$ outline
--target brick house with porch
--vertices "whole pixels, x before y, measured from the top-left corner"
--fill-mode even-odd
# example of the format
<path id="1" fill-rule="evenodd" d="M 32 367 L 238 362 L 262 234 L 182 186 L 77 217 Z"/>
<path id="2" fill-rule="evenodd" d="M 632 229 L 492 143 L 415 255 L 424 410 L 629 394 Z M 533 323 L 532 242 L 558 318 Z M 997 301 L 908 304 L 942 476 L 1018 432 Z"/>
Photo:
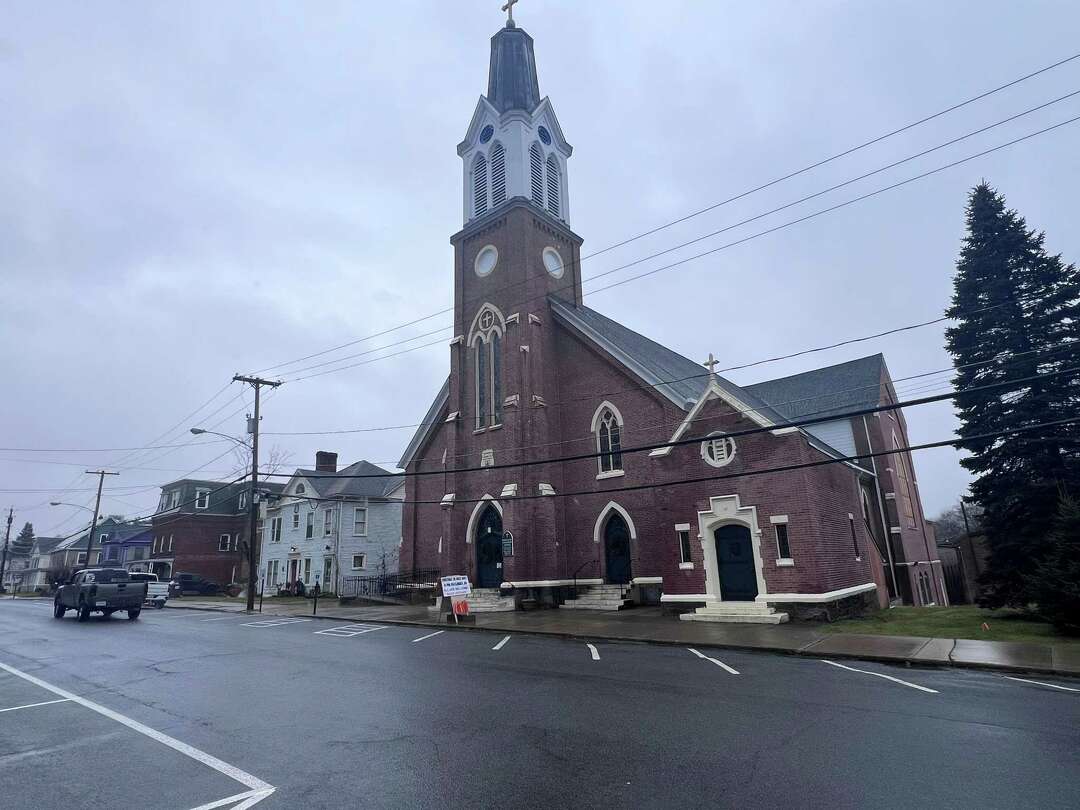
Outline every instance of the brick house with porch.
<path id="1" fill-rule="evenodd" d="M 492 37 L 488 91 L 479 101 L 458 152 L 463 161 L 464 228 L 454 235 L 454 326 L 449 375 L 399 462 L 409 473 L 403 517 L 402 568 L 438 567 L 444 574 L 468 574 L 485 601 L 499 589 L 567 605 L 565 587 L 577 580 L 602 590 L 595 607 L 612 607 L 653 593 L 694 620 L 778 622 L 795 615 L 887 604 L 894 598 L 921 604 L 944 600 L 933 544 L 919 542 L 926 528 L 909 453 L 850 460 L 857 452 L 890 450 L 908 445 L 904 416 L 850 417 L 847 412 L 896 399 L 883 357 L 878 355 L 751 386 L 739 386 L 709 369 L 582 304 L 580 237 L 570 229 L 567 162 L 572 152 L 548 98 L 540 97 L 532 38 L 511 22 Z M 623 452 L 625 448 L 673 441 L 689 442 L 644 452 Z M 812 427 L 791 426 L 791 419 L 836 416 Z"/>

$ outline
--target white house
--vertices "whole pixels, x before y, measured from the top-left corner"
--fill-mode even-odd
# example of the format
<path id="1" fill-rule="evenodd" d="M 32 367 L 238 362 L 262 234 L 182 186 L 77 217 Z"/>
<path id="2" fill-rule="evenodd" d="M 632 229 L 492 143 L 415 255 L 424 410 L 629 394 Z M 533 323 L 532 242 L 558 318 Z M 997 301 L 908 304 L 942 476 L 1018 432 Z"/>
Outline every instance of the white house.
<path id="1" fill-rule="evenodd" d="M 260 567 L 266 595 L 300 581 L 308 588 L 318 583 L 323 592 L 339 593 L 342 577 L 397 573 L 401 537 L 402 501 L 404 496 L 403 479 L 369 462 L 359 461 L 338 471 L 337 453 L 318 452 L 315 469 L 297 469 L 278 498 L 269 504 L 264 515 Z"/>

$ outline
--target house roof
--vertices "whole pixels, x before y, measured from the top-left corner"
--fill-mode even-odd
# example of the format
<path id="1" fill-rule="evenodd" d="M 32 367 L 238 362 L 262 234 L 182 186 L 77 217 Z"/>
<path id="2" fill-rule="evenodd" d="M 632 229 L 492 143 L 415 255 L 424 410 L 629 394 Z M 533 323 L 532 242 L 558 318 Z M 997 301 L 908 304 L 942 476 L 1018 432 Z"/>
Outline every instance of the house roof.
<path id="1" fill-rule="evenodd" d="M 881 400 L 881 381 L 884 368 L 884 356 L 880 353 L 854 360 L 785 377 L 745 386 L 747 390 L 769 403 L 788 420 L 832 415 L 876 406 Z"/>
<path id="2" fill-rule="evenodd" d="M 303 477 L 316 492 L 319 497 L 328 498 L 386 498 L 401 485 L 401 478 L 378 466 L 364 460 L 361 460 L 334 473 L 324 472 L 308 469 L 298 469 L 293 477 Z M 376 475 L 380 477 L 349 477 L 358 475 L 367 476 Z"/>
<path id="3" fill-rule="evenodd" d="M 33 548 L 36 549 L 36 554 L 41 555 L 50 553 L 60 543 L 65 539 L 62 537 L 44 537 L 38 536 L 34 538 L 34 544 Z"/>

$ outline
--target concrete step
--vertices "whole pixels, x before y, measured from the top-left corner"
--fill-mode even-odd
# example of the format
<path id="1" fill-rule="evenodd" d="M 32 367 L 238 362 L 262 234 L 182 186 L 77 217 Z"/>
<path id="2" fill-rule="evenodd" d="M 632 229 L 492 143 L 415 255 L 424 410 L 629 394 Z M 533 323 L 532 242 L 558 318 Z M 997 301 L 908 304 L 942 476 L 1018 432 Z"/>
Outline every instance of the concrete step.
<path id="1" fill-rule="evenodd" d="M 758 614 L 742 614 L 738 613 L 724 614 L 715 613 L 701 614 L 696 613 L 682 613 L 679 618 L 685 621 L 695 621 L 725 623 L 778 624 L 788 622 L 788 614 L 784 613 Z"/>

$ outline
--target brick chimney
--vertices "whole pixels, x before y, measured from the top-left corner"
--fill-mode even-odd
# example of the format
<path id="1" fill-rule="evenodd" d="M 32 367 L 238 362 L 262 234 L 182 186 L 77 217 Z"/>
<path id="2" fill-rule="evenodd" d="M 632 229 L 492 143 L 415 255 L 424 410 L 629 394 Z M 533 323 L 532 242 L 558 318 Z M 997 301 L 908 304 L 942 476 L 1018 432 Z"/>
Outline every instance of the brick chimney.
<path id="1" fill-rule="evenodd" d="M 321 451 L 317 451 L 315 468 L 317 472 L 337 473 L 337 464 L 338 454 L 335 452 Z"/>

